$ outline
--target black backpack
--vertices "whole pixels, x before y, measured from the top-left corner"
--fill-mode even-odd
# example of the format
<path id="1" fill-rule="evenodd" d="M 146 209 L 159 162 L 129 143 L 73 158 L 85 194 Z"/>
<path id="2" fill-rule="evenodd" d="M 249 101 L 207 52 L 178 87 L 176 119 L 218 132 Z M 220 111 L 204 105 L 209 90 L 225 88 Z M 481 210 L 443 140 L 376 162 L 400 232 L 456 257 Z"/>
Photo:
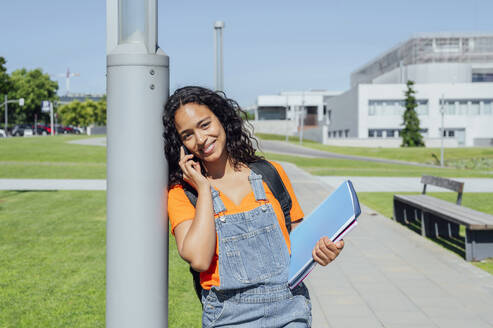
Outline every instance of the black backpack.
<path id="1" fill-rule="evenodd" d="M 292 205 L 291 198 L 278 172 L 272 164 L 265 160 L 259 160 L 248 165 L 253 172 L 262 176 L 263 180 L 268 186 L 271 191 L 280 204 L 285 218 L 285 223 L 288 233 L 291 232 L 291 221 L 290 212 Z M 200 284 L 200 274 L 190 266 L 190 271 L 193 276 L 194 284 L 194 288 L 200 301 L 201 297 L 202 288 Z M 198 196 L 195 189 L 189 185 L 185 183 L 184 188 L 185 193 L 195 208 Z"/>

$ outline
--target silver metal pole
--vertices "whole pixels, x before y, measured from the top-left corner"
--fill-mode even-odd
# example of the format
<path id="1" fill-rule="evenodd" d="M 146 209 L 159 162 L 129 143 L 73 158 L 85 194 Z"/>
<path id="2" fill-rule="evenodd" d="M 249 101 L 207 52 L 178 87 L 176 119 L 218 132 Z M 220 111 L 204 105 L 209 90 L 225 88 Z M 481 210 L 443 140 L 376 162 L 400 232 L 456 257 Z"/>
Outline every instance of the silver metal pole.
<path id="1" fill-rule="evenodd" d="M 444 97 L 442 94 L 441 101 L 440 109 L 441 117 L 441 151 L 440 166 L 443 167 L 444 165 L 444 137 L 445 133 L 444 126 Z"/>
<path id="2" fill-rule="evenodd" d="M 220 79 L 219 77 L 220 84 L 219 84 L 221 92 L 222 91 L 224 91 L 224 81 L 223 62 L 223 30 L 222 27 L 219 31 L 220 49 Z"/>
<path id="3" fill-rule="evenodd" d="M 214 43 L 215 55 L 215 89 L 219 91 L 224 91 L 223 63 L 223 30 L 225 26 L 224 21 L 217 21 L 214 23 L 215 35 Z"/>
<path id="4" fill-rule="evenodd" d="M 214 32 L 214 80 L 215 90 L 219 90 L 219 83 L 218 78 L 219 80 L 218 65 L 218 31 L 215 27 Z"/>
<path id="5" fill-rule="evenodd" d="M 7 131 L 8 123 L 8 95 L 5 95 L 4 100 L 5 98 L 4 111 L 4 123 L 5 135 L 7 138 L 8 134 L 8 129 Z"/>
<path id="6" fill-rule="evenodd" d="M 302 144 L 303 142 L 303 136 L 304 122 L 304 118 L 305 106 L 304 91 L 302 94 L 302 103 L 300 117 L 300 126 L 301 126 L 300 130 L 299 139 L 299 143 Z"/>
<path id="7" fill-rule="evenodd" d="M 289 140 L 288 134 L 289 132 L 288 112 L 289 106 L 288 96 L 286 94 L 286 101 L 285 114 L 286 126 L 285 137 L 285 141 L 288 142 Z"/>
<path id="8" fill-rule="evenodd" d="M 54 128 L 53 111 L 53 104 L 50 100 L 50 121 L 51 135 L 54 136 Z"/>
<path id="9" fill-rule="evenodd" d="M 145 26 L 123 26 L 125 17 L 132 19 L 139 13 L 133 6 L 141 2 L 131 0 L 107 0 L 107 218 L 106 317 L 106 328 L 128 328 L 141 327 L 160 328 L 168 326 L 168 223 L 166 215 L 167 185 L 167 166 L 164 155 L 163 128 L 161 118 L 164 104 L 169 94 L 169 58 L 157 45 L 157 0 L 146 0 L 147 18 L 133 22 L 137 25 L 143 21 Z M 140 38 L 145 32 L 149 33 L 146 38 Z"/>

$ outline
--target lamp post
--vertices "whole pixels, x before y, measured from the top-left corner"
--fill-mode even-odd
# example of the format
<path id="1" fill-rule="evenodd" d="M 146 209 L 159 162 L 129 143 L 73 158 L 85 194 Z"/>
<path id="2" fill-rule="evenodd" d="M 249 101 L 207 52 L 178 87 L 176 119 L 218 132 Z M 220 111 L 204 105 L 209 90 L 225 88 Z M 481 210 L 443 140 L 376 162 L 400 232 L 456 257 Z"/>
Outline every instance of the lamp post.
<path id="1" fill-rule="evenodd" d="M 107 232 L 106 297 L 106 327 L 112 328 L 143 327 L 167 327 L 168 307 L 167 303 L 168 223 L 166 217 L 167 164 L 164 155 L 162 116 L 163 106 L 169 94 L 169 57 L 157 46 L 157 0 L 107 0 Z"/>
<path id="2" fill-rule="evenodd" d="M 223 30 L 225 26 L 224 21 L 216 21 L 214 25 L 215 33 L 214 41 L 215 57 L 215 89 L 218 91 L 224 91 L 224 87 L 223 64 Z"/>
<path id="3" fill-rule="evenodd" d="M 288 139 L 289 125 L 288 117 L 289 107 L 289 97 L 290 96 L 286 95 L 285 110 L 286 129 L 285 141 L 288 142 L 289 138 Z"/>
<path id="4" fill-rule="evenodd" d="M 24 106 L 24 98 L 21 98 L 13 100 L 8 100 L 8 96 L 6 94 L 4 99 L 5 99 L 3 104 L 0 104 L 0 108 L 2 106 L 4 106 L 4 123 L 5 135 L 7 138 L 8 134 L 8 129 L 7 131 L 8 125 L 8 103 L 17 103 L 21 106 Z"/>
<path id="5" fill-rule="evenodd" d="M 303 139 L 304 118 L 305 108 L 305 98 L 304 96 L 305 94 L 303 90 L 302 94 L 301 103 L 300 120 L 300 128 L 299 141 L 300 145 L 302 145 Z"/>
<path id="6" fill-rule="evenodd" d="M 442 96 L 440 100 L 440 104 L 441 122 L 441 149 L 440 166 L 443 167 L 444 165 L 444 137 L 445 133 L 444 126 L 444 116 L 445 112 L 444 105 L 444 97 L 442 93 Z"/>

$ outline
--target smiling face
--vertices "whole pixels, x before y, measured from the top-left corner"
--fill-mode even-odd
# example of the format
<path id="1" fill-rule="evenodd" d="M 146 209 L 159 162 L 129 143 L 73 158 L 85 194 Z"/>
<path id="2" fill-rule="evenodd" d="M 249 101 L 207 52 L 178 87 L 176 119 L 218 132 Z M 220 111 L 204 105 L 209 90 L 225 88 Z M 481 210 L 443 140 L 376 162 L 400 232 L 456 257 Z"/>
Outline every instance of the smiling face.
<path id="1" fill-rule="evenodd" d="M 226 134 L 222 125 L 217 117 L 207 106 L 194 103 L 188 103 L 179 107 L 175 114 L 174 119 L 175 126 L 181 141 L 187 149 L 197 157 L 205 162 L 213 162 L 228 157 L 225 151 L 226 141 Z"/>

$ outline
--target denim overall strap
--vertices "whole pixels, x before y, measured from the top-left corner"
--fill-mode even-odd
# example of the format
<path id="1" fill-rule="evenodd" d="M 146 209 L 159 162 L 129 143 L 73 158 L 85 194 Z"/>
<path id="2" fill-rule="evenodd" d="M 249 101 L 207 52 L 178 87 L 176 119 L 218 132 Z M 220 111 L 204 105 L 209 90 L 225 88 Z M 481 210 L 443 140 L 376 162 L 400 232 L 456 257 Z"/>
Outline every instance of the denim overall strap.
<path id="1" fill-rule="evenodd" d="M 256 201 L 265 201 L 267 200 L 266 195 L 263 184 L 262 176 L 251 171 L 250 176 L 249 174 L 249 179 Z"/>
<path id="2" fill-rule="evenodd" d="M 213 206 L 215 214 L 218 215 L 221 213 L 226 211 L 225 205 L 224 204 L 220 198 L 219 196 L 219 192 L 213 187 L 211 185 L 211 191 L 213 203 Z"/>

